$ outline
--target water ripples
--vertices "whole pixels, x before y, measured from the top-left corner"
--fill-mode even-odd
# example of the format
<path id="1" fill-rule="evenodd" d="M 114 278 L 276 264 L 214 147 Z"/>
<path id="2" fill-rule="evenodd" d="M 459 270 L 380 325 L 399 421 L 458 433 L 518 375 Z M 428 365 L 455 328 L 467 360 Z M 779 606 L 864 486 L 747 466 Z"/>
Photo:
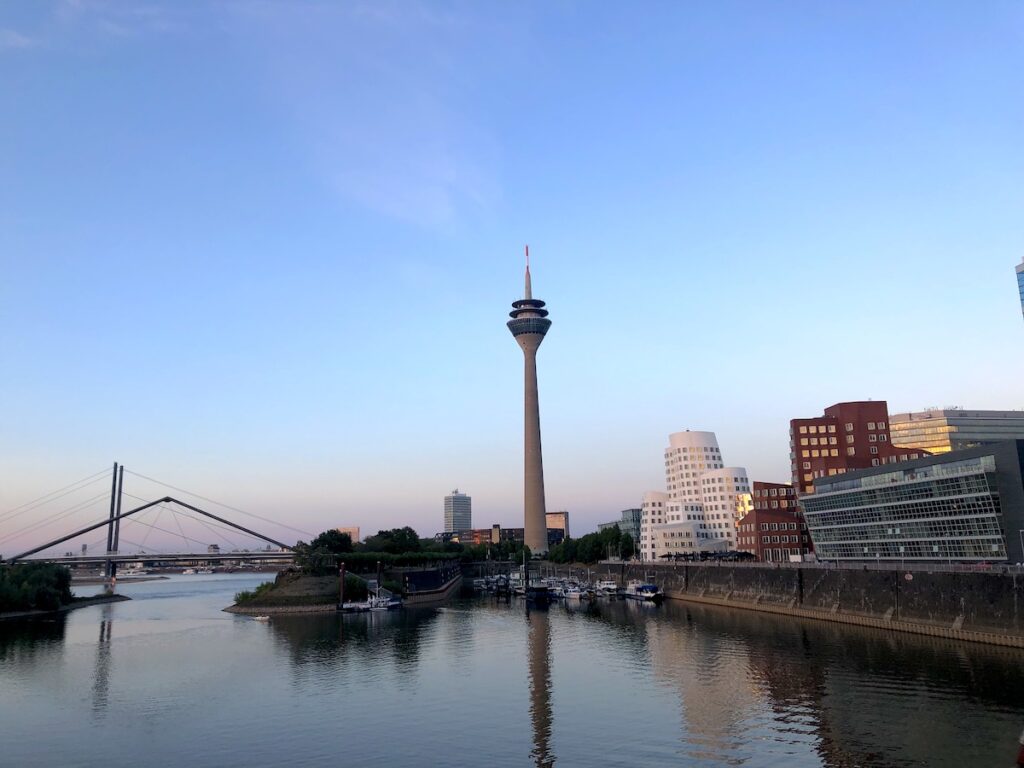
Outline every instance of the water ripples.
<path id="1" fill-rule="evenodd" d="M 18 766 L 77 765 L 136 766 L 141 763 L 209 766 L 238 764 L 241 754 L 250 768 L 288 764 L 511 766 L 642 765 L 735 766 L 994 766 L 1011 764 L 1024 714 L 1024 655 L 1015 652 L 732 610 L 668 603 L 658 608 L 620 602 L 528 612 L 523 603 L 476 599 L 446 607 L 354 616 L 327 614 L 275 617 L 266 624 L 218 613 L 238 589 L 252 587 L 243 578 L 214 582 L 133 584 L 138 600 L 77 612 L 61 623 L 0 633 L 0 710 L 5 713 L 4 730 L 21 738 L 4 741 L 4 760 Z"/>

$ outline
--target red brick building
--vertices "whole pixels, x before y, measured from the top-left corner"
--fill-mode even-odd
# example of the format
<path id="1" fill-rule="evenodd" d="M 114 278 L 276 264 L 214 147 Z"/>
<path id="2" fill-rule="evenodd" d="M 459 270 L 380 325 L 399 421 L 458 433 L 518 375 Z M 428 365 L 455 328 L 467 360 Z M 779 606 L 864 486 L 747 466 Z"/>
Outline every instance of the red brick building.
<path id="1" fill-rule="evenodd" d="M 826 408 L 823 415 L 818 417 L 793 419 L 790 423 L 790 450 L 793 486 L 800 494 L 813 493 L 813 479 L 900 461 L 907 461 L 929 455 L 928 451 L 894 447 L 890 440 L 887 401 L 858 401 L 839 403 Z"/>
<path id="2" fill-rule="evenodd" d="M 752 485 L 752 496 L 753 510 L 740 520 L 737 527 L 737 549 L 755 554 L 758 560 L 769 562 L 787 562 L 791 555 L 806 555 L 814 549 L 799 510 L 795 489 L 791 485 L 754 481 Z"/>

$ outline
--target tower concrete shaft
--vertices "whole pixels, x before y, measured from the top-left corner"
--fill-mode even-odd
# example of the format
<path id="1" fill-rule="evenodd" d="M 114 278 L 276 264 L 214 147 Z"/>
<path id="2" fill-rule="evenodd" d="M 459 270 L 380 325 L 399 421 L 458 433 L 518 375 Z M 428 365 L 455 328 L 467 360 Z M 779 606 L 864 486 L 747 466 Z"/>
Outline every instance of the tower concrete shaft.
<path id="1" fill-rule="evenodd" d="M 545 498 L 536 363 L 536 353 L 551 324 L 543 301 L 533 299 L 530 272 L 527 264 L 525 283 L 525 298 L 513 303 L 512 318 L 507 324 L 515 339 L 524 352 L 525 373 L 524 382 L 524 541 L 533 553 L 542 554 L 548 551 Z"/>

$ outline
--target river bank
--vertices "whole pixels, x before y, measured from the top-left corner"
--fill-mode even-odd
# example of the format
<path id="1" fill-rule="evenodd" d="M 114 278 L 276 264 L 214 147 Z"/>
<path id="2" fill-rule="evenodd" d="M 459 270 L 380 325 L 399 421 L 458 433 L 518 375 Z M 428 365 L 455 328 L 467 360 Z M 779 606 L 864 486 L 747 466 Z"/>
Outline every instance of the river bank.
<path id="1" fill-rule="evenodd" d="M 113 594 L 111 595 L 100 595 L 80 598 L 76 598 L 73 602 L 54 610 L 36 610 L 9 612 L 0 612 L 0 621 L 45 618 L 57 616 L 78 609 L 96 605 L 126 601 L 132 599 L 123 595 Z"/>

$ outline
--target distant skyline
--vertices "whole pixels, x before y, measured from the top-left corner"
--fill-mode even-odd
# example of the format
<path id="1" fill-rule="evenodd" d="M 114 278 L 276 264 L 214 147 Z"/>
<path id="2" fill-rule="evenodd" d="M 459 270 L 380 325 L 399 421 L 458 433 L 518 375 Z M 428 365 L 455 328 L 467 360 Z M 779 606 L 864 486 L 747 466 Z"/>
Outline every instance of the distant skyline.
<path id="1" fill-rule="evenodd" d="M 788 481 L 788 421 L 844 400 L 887 399 L 892 413 L 953 404 L 982 409 L 1024 409 L 1021 306 L 1013 271 L 1024 255 L 1024 6 L 1018 3 L 699 4 L 469 3 L 114 3 L 66 0 L 0 6 L 0 97 L 11 107 L 0 125 L 0 404 L 0 552 L 10 554 L 3 512 L 113 463 L 309 531 L 356 524 L 367 534 L 408 523 L 425 536 L 442 529 L 444 493 L 457 486 L 473 496 L 475 525 L 522 526 L 522 358 L 503 327 L 508 305 L 522 293 L 522 245 L 530 243 L 534 290 L 557 310 L 557 329 L 538 354 L 547 508 L 569 510 L 578 535 L 639 505 L 642 492 L 664 487 L 663 450 L 672 431 L 714 430 L 726 464 L 745 466 L 751 480 Z"/>

